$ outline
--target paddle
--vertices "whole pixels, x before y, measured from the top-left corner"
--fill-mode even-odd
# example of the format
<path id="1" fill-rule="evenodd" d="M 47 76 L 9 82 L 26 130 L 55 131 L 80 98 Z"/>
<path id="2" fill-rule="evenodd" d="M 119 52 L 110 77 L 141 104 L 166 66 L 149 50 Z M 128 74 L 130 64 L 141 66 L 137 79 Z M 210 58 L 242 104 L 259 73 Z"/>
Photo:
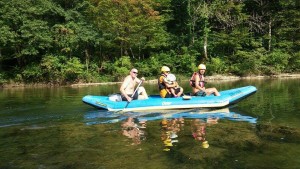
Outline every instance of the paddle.
<path id="1" fill-rule="evenodd" d="M 133 98 L 133 97 L 142 83 L 144 81 L 141 80 L 140 82 L 133 93 L 130 97 Z M 125 107 L 124 106 L 123 110 L 116 111 L 116 113 L 123 111 L 126 109 L 130 102 L 128 100 L 127 103 Z"/>

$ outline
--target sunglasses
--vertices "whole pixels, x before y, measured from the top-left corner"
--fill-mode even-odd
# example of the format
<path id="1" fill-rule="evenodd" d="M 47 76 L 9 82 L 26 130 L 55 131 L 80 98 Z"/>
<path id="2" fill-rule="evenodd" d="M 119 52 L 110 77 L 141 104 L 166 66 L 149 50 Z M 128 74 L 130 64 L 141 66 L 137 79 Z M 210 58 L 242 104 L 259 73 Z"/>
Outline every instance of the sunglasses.
<path id="1" fill-rule="evenodd" d="M 170 71 L 166 71 L 166 73 L 170 73 Z"/>
<path id="2" fill-rule="evenodd" d="M 138 74 L 138 72 L 137 72 L 133 72 L 131 73 Z"/>

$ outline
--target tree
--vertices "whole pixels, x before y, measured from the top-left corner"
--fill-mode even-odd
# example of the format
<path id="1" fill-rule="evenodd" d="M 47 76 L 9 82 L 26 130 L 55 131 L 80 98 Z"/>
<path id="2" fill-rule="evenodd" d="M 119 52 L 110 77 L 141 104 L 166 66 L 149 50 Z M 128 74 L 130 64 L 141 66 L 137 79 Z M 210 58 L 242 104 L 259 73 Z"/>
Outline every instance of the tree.
<path id="1" fill-rule="evenodd" d="M 33 61 L 39 60 L 36 57 L 43 55 L 52 45 L 52 39 L 48 22 L 43 19 L 47 16 L 49 11 L 53 8 L 51 1 L 33 0 L 18 1 L 16 0 L 2 0 L 0 7 L 0 12 L 1 28 L 6 30 L 6 37 L 12 37 L 8 39 L 1 38 L 6 41 L 2 43 L 8 46 L 5 51 L 6 59 L 12 60 L 16 59 L 19 66 L 21 67 Z"/>
<path id="2" fill-rule="evenodd" d="M 158 11 L 154 10 L 155 4 L 150 0 L 109 0 L 97 1 L 91 0 L 94 7 L 90 9 L 91 15 L 96 24 L 101 32 L 105 41 L 109 42 L 106 47 L 109 48 L 119 48 L 119 56 L 127 55 L 135 58 L 137 54 L 140 58 L 141 50 L 145 50 L 150 48 L 157 48 L 168 45 L 167 41 L 168 35 L 165 31 L 163 25 L 162 26 L 164 19 L 160 16 Z"/>

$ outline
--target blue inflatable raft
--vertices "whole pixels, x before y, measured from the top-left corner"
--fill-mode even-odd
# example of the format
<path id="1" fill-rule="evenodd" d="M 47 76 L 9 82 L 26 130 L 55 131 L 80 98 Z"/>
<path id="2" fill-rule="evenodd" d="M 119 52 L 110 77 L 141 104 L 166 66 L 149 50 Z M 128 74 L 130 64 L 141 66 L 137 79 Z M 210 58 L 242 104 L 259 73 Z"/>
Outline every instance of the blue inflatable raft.
<path id="1" fill-rule="evenodd" d="M 214 95 L 203 97 L 197 97 L 193 96 L 186 99 L 184 97 L 170 98 L 162 98 L 158 95 L 149 96 L 149 99 L 143 100 L 134 100 L 129 103 L 126 101 L 113 101 L 107 96 L 98 96 L 88 95 L 82 98 L 82 101 L 85 103 L 100 109 L 106 109 L 109 111 L 129 111 L 152 110 L 177 109 L 203 108 L 214 108 L 223 107 L 234 104 L 247 97 L 253 94 L 257 91 L 256 87 L 252 86 L 243 87 L 222 91 L 220 92 L 221 96 L 212 96 Z"/>

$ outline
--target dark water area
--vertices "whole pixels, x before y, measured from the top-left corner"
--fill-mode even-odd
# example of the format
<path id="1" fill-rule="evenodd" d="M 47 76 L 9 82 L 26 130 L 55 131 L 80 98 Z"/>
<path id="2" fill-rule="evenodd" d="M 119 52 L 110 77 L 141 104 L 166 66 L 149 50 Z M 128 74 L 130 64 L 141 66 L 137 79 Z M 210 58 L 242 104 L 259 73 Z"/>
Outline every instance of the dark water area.
<path id="1" fill-rule="evenodd" d="M 0 89 L 0 168 L 8 169 L 21 168 L 83 168 L 96 169 L 125 168 L 153 168 L 157 169 L 180 168 L 272 168 L 300 168 L 300 108 L 300 79 L 262 79 L 258 80 L 243 80 L 227 82 L 217 81 L 208 82 L 207 87 L 214 86 L 221 90 L 223 90 L 250 85 L 256 86 L 258 90 L 255 94 L 230 107 L 219 109 L 198 109 L 116 113 L 98 110 L 81 102 L 82 97 L 89 94 L 96 95 L 106 95 L 118 92 L 119 84 L 100 86 L 40 88 L 22 88 Z M 144 84 L 148 94 L 158 94 L 156 84 Z M 191 91 L 186 81 L 180 83 L 186 93 Z"/>

